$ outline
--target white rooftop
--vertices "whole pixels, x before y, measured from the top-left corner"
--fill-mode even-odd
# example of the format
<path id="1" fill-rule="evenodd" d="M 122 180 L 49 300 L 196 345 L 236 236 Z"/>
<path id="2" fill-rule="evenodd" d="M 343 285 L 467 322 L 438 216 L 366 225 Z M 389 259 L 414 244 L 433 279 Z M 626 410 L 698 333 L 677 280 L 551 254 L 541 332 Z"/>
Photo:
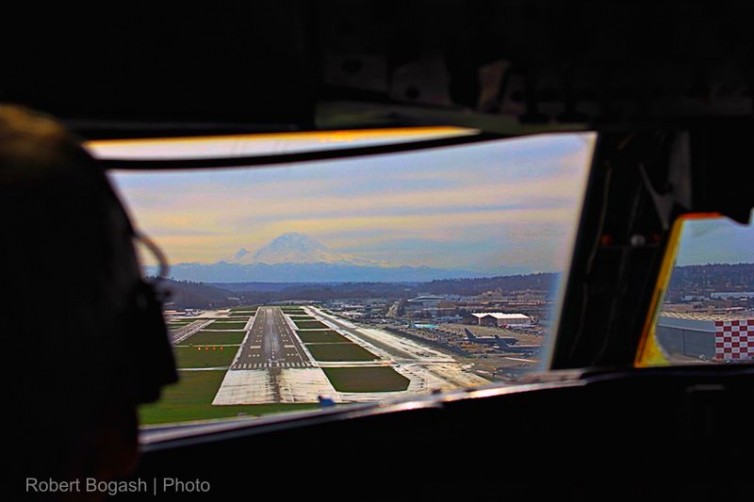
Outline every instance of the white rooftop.
<path id="1" fill-rule="evenodd" d="M 472 315 L 478 318 L 488 317 L 489 316 L 499 320 L 502 319 L 529 319 L 529 317 L 523 314 L 518 313 L 514 314 L 508 314 L 497 312 L 492 313 L 473 313 Z"/>
<path id="2" fill-rule="evenodd" d="M 726 320 L 742 320 L 754 318 L 754 314 L 750 311 L 705 312 L 684 312 L 664 311 L 660 313 L 660 317 L 679 319 L 706 321 Z"/>

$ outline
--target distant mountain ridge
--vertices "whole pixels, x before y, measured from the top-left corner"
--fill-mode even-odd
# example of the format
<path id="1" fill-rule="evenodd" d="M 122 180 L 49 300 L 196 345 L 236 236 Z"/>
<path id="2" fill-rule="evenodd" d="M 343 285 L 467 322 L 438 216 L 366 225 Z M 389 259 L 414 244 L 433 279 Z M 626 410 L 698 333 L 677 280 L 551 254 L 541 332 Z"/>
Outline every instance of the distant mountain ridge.
<path id="1" fill-rule="evenodd" d="M 423 294 L 476 295 L 499 288 L 506 291 L 527 290 L 551 290 L 558 279 L 558 274 L 546 273 L 495 277 L 477 279 L 455 279 L 424 282 L 374 282 L 320 283 L 240 282 L 207 284 L 193 281 L 166 281 L 165 288 L 173 293 L 170 298 L 172 308 L 219 308 L 241 304 L 262 304 L 272 302 L 293 300 L 300 301 L 323 301 L 348 298 L 358 299 L 369 298 L 410 298 Z"/>
<path id="2" fill-rule="evenodd" d="M 462 270 L 404 266 L 398 267 L 363 266 L 338 263 L 284 263 L 274 264 L 256 263 L 247 265 L 224 262 L 219 262 L 214 264 L 184 263 L 173 265 L 170 271 L 170 277 L 176 280 L 208 282 L 214 283 L 255 282 L 281 282 L 310 283 L 323 282 L 332 283 L 355 282 L 424 282 L 441 279 L 484 277 L 484 274 Z"/>
<path id="3" fill-rule="evenodd" d="M 302 233 L 286 233 L 274 239 L 253 254 L 244 248 L 225 260 L 210 264 L 194 263 L 179 263 L 171 266 L 170 277 L 177 280 L 221 283 L 248 282 L 422 282 L 445 279 L 483 277 L 480 273 L 456 269 L 442 269 L 423 266 L 402 266 L 392 267 L 373 261 L 335 251 L 318 241 Z"/>
<path id="4" fill-rule="evenodd" d="M 738 264 L 721 264 L 689 265 L 676 267 L 672 272 L 669 288 L 671 293 L 692 292 L 698 293 L 719 292 L 754 291 L 754 263 L 742 263 Z"/>
<path id="5" fill-rule="evenodd" d="M 478 278 L 465 278 L 424 281 L 364 282 L 349 281 L 345 284 L 328 283 L 324 281 L 303 283 L 282 283 L 278 281 L 263 282 L 219 281 L 215 285 L 184 281 L 168 281 L 167 288 L 173 292 L 171 300 L 177 308 L 217 308 L 242 302 L 259 303 L 292 299 L 305 300 L 324 300 L 333 298 L 410 297 L 424 293 L 439 294 L 476 295 L 495 290 L 512 291 L 532 290 L 552 291 L 561 278 L 559 273 L 536 273 Z M 672 279 L 681 283 L 674 286 L 682 291 L 710 289 L 721 291 L 754 290 L 754 264 L 720 265 L 699 265 L 676 267 Z"/>

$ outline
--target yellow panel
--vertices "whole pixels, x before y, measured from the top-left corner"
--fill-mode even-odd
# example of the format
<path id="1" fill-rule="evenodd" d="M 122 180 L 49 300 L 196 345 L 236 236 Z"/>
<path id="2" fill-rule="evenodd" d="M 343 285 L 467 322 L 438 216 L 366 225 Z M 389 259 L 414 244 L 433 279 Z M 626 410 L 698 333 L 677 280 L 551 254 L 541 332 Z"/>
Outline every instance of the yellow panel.
<path id="1" fill-rule="evenodd" d="M 670 362 L 657 339 L 655 329 L 658 317 L 675 263 L 681 237 L 685 222 L 691 219 L 703 219 L 720 217 L 719 213 L 699 213 L 684 216 L 676 220 L 671 231 L 670 238 L 658 278 L 653 296 L 650 310 L 651 314 L 647 317 L 641 339 L 637 350 L 634 365 L 636 367 L 668 366 Z"/>

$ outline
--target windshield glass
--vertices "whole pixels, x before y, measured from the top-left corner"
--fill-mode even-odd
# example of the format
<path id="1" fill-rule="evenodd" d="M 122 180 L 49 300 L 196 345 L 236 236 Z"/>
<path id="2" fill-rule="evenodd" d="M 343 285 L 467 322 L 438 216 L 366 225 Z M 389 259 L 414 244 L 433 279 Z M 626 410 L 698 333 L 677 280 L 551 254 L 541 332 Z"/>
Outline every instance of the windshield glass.
<path id="1" fill-rule="evenodd" d="M 653 326 L 655 339 L 662 353 L 660 359 L 650 362 L 656 364 L 711 364 L 750 363 L 754 361 L 754 264 L 752 258 L 754 235 L 751 224 L 743 225 L 721 216 L 687 217 L 679 221 L 675 230 L 677 242 L 675 260 L 669 276 L 669 280 Z"/>
<path id="2" fill-rule="evenodd" d="M 579 217 L 595 138 L 593 134 L 562 134 L 480 142 L 407 152 L 291 164 L 278 167 L 163 171 L 118 171 L 110 174 L 137 227 L 162 247 L 170 262 L 170 300 L 165 309 L 180 375 L 179 383 L 166 389 L 159 403 L 141 407 L 143 425 L 269 414 L 332 405 L 410 397 L 417 394 L 511 382 L 523 372 L 546 368 L 562 278 L 570 262 L 571 244 Z M 155 274 L 155 264 L 143 257 L 147 274 Z M 107 156 L 107 144 L 98 143 L 99 155 Z"/>

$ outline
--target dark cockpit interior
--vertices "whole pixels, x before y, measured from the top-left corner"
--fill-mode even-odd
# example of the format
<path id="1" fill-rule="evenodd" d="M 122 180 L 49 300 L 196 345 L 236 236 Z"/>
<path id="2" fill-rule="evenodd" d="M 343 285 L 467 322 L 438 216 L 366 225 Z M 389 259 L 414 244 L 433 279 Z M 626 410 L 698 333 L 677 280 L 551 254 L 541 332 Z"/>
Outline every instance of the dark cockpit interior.
<path id="1" fill-rule="evenodd" d="M 313 496 L 341 500 L 491 500 L 549 498 L 556 500 L 737 500 L 749 498 L 751 403 L 754 373 L 751 359 L 740 364 L 654 364 L 657 347 L 653 323 L 667 285 L 677 222 L 710 214 L 750 225 L 754 194 L 749 178 L 754 134 L 754 4 L 742 1 L 620 1 L 470 0 L 341 1 L 267 0 L 230 5 L 214 3 L 173 6 L 143 3 L 77 10 L 64 3 L 40 9 L 18 5 L 2 32 L 3 71 L 0 77 L 0 101 L 24 104 L 56 115 L 84 141 L 96 141 L 449 126 L 476 130 L 476 141 L 513 139 L 552 133 L 595 133 L 595 144 L 547 363 L 511 384 L 438 392 L 406 399 L 330 407 L 288 415 L 142 429 L 141 457 L 130 480 L 198 482 L 161 491 L 155 500 L 225 500 L 260 497 L 265 493 L 290 500 Z M 106 169 L 140 172 L 306 163 L 462 144 L 469 138 L 457 137 L 334 150 L 174 160 L 109 156 L 102 161 Z M 155 493 L 120 493 L 115 500 L 151 499 Z"/>

